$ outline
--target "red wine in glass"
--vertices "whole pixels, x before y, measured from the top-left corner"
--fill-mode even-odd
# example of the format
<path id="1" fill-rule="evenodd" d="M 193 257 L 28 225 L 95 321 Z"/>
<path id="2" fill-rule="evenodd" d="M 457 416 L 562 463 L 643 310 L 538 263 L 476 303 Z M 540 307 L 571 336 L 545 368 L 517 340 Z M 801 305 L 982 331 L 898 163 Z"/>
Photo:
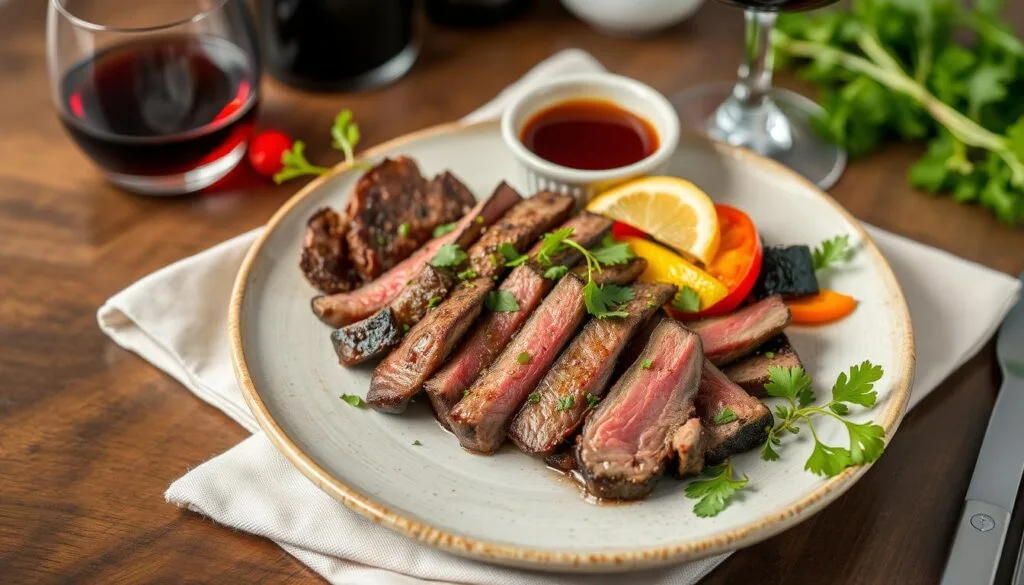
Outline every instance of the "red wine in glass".
<path id="1" fill-rule="evenodd" d="M 255 119 L 257 100 L 257 73 L 247 53 L 226 39 L 212 36 L 166 35 L 122 43 L 99 52 L 66 72 L 60 82 L 61 120 L 71 136 L 88 155 L 109 173 L 134 176 L 165 176 L 186 173 L 222 158 L 236 149 L 244 149 Z"/>
<path id="2" fill-rule="evenodd" d="M 721 2 L 743 8 L 748 10 L 764 12 L 793 12 L 811 10 L 823 7 L 838 1 L 836 0 L 720 0 Z"/>

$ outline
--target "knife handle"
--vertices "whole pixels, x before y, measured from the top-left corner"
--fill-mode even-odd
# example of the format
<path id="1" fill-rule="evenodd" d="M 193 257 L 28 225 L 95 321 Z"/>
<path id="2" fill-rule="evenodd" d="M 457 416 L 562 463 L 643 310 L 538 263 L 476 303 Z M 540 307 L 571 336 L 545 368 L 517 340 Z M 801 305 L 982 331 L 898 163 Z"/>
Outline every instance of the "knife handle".
<path id="1" fill-rule="evenodd" d="M 991 585 L 994 580 L 1010 519 L 1010 513 L 1000 507 L 977 500 L 967 500 L 958 527 L 942 579 L 941 585 Z"/>

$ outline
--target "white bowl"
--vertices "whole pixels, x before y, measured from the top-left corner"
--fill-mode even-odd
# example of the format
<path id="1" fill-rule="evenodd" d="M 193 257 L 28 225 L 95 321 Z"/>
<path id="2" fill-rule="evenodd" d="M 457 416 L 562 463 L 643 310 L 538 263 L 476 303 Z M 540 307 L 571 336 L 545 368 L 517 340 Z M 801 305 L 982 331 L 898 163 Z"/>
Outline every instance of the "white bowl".
<path id="1" fill-rule="evenodd" d="M 562 4 L 573 14 L 597 30 L 615 36 L 639 36 L 652 34 L 676 24 L 688 18 L 703 4 L 703 0 L 562 0 Z"/>
<path id="2" fill-rule="evenodd" d="M 537 86 L 521 96 L 505 110 L 501 122 L 502 138 L 523 171 L 530 194 L 544 190 L 574 195 L 583 206 L 597 193 L 621 182 L 661 171 L 676 149 L 679 141 L 680 123 L 674 108 L 664 96 L 650 87 L 631 78 L 605 73 L 594 73 L 568 76 Z M 556 104 L 575 99 L 595 99 L 608 100 L 649 122 L 658 135 L 658 148 L 646 158 L 627 166 L 604 170 L 585 170 L 570 168 L 547 161 L 530 151 L 520 140 L 523 128 L 533 115 Z"/>

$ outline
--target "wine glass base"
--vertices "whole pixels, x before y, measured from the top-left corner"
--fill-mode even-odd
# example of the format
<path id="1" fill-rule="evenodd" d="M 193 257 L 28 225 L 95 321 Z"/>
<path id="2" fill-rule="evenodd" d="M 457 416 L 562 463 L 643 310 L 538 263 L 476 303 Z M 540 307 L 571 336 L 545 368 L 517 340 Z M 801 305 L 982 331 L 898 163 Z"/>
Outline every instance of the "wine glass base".
<path id="1" fill-rule="evenodd" d="M 765 114 L 766 128 L 753 128 L 742 119 L 733 120 L 734 126 L 723 122 L 723 113 L 718 110 L 732 95 L 734 85 L 730 83 L 700 85 L 677 94 L 671 100 L 679 115 L 682 127 L 692 129 L 718 140 L 739 146 L 747 147 L 792 169 L 823 189 L 828 189 L 836 183 L 846 166 L 847 156 L 844 149 L 822 137 L 814 129 L 810 120 L 822 111 L 818 105 L 801 94 L 775 87 L 771 93 L 775 108 Z"/>
<path id="2" fill-rule="evenodd" d="M 245 155 L 248 143 L 242 142 L 221 158 L 185 173 L 166 176 L 139 176 L 105 171 L 105 175 L 109 181 L 122 188 L 142 195 L 159 196 L 172 196 L 193 193 L 211 185 L 225 176 L 235 168 Z"/>

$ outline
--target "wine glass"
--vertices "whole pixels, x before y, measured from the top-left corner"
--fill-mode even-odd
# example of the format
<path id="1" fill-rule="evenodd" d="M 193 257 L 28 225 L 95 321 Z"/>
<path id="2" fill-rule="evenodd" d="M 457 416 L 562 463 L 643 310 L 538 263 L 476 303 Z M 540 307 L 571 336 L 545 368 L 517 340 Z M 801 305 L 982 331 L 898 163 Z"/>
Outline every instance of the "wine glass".
<path id="1" fill-rule="evenodd" d="M 219 180 L 243 159 L 255 119 L 259 92 L 260 62 L 251 15 L 243 0 L 110 0 L 99 2 L 84 0 L 50 0 L 47 21 L 47 51 L 51 94 L 59 117 L 69 136 L 114 184 L 135 192 L 154 195 L 170 195 L 197 191 Z"/>
<path id="2" fill-rule="evenodd" d="M 821 108 L 805 97 L 787 90 L 772 87 L 772 59 L 771 36 L 779 12 L 808 10 L 831 4 L 837 0 L 719 0 L 725 3 L 745 8 L 745 42 L 744 59 L 739 68 L 739 81 L 734 84 L 704 84 L 685 91 L 672 98 L 683 125 L 695 128 L 718 140 L 747 148 L 782 163 L 824 189 L 831 187 L 838 179 L 845 167 L 847 158 L 844 149 L 819 135 L 812 126 L 812 118 L 821 112 Z"/>

